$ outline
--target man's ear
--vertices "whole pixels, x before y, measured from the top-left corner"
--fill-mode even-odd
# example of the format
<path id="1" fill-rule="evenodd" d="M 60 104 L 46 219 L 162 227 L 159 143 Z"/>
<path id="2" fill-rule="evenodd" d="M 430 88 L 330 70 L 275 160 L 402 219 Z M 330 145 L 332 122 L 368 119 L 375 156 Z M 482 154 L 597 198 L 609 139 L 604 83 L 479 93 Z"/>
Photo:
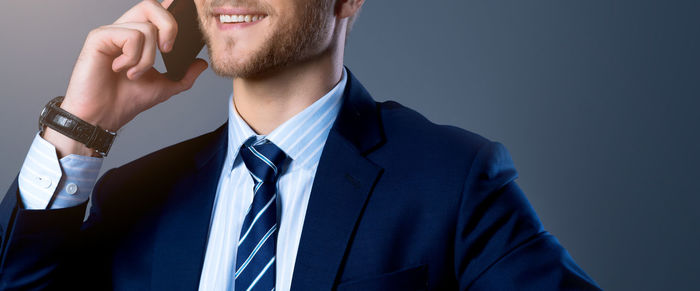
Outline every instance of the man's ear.
<path id="1" fill-rule="evenodd" d="M 359 11 L 363 4 L 365 0 L 338 0 L 336 4 L 336 15 L 338 19 L 346 18 L 350 17 L 354 15 Z"/>

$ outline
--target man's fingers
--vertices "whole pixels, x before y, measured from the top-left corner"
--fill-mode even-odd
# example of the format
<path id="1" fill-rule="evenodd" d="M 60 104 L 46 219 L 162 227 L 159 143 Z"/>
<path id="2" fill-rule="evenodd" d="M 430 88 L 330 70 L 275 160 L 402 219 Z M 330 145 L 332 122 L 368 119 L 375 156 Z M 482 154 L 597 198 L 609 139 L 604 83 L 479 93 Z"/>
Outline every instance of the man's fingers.
<path id="1" fill-rule="evenodd" d="M 90 32 L 86 41 L 86 47 L 93 47 L 87 51 L 95 51 L 108 56 L 120 56 L 112 61 L 112 70 L 118 71 L 125 67 L 130 67 L 136 65 L 141 58 L 145 40 L 145 36 L 140 31 L 132 29 L 120 27 L 111 27 L 107 26 L 98 28 Z"/>
<path id="2" fill-rule="evenodd" d="M 143 48 L 138 62 L 134 64 L 132 63 L 128 66 L 123 66 L 118 69 L 128 69 L 127 73 L 127 77 L 133 80 L 137 78 L 142 74 L 153 66 L 156 54 L 156 45 L 157 29 L 152 23 L 123 23 L 121 24 L 116 24 L 109 26 L 119 28 L 132 29 L 138 31 L 143 34 L 144 41 L 143 44 Z"/>
<path id="3" fill-rule="evenodd" d="M 144 3 L 151 3 L 146 5 L 147 7 L 146 11 L 147 20 L 155 25 L 158 29 L 158 42 L 160 50 L 164 52 L 168 52 L 172 49 L 177 33 L 178 28 L 175 19 L 172 14 L 165 9 L 161 4 L 153 0 L 149 0 Z"/>
<path id="4" fill-rule="evenodd" d="M 145 0 L 133 7 L 119 18 L 114 24 L 118 24 L 134 22 L 149 22 L 156 26 L 158 32 L 157 36 L 159 49 L 164 52 L 168 52 L 172 49 L 178 29 L 177 24 L 172 14 L 167 11 L 165 7 L 169 6 L 172 0 L 167 0 L 162 3 L 160 3 L 154 0 Z"/>

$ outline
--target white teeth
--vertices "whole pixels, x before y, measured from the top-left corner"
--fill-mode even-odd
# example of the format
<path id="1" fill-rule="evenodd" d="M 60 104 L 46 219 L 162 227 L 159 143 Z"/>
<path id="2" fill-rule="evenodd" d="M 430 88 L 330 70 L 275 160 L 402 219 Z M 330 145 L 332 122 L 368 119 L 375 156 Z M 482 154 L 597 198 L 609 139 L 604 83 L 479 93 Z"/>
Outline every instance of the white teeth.
<path id="1" fill-rule="evenodd" d="M 263 15 L 221 15 L 219 16 L 221 24 L 222 23 L 240 23 L 244 22 L 248 23 L 253 22 L 264 19 L 267 16 Z"/>

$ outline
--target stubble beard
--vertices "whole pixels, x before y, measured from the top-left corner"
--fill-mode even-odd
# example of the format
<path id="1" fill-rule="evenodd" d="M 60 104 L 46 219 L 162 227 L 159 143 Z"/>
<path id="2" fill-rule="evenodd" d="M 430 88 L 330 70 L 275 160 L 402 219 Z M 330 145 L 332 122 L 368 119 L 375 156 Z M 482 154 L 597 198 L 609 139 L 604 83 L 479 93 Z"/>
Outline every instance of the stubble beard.
<path id="1" fill-rule="evenodd" d="M 213 50 L 213 41 L 207 30 L 203 28 L 204 24 L 200 20 L 200 27 L 204 33 L 204 39 L 206 43 L 212 70 L 219 76 L 231 78 L 243 78 L 250 79 L 264 76 L 293 64 L 305 61 L 320 53 L 320 46 L 325 42 L 329 28 L 328 21 L 331 1 L 325 0 L 308 0 L 302 9 L 302 15 L 282 25 L 273 31 L 271 35 L 264 41 L 263 45 L 246 58 L 241 58 L 231 54 L 228 49 Z M 225 44 L 220 44 L 225 48 L 229 48 L 236 44 L 227 39 Z"/>

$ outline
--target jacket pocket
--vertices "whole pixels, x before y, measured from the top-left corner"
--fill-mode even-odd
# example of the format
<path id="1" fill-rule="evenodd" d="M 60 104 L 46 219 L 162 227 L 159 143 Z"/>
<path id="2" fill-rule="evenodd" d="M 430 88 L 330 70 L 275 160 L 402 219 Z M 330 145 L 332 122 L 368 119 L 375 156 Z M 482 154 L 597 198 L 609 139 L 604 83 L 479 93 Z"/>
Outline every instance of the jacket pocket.
<path id="1" fill-rule="evenodd" d="M 379 290 L 383 291 L 394 290 L 427 290 L 427 280 L 428 274 L 426 265 L 419 265 L 421 266 L 412 267 L 392 272 L 366 278 L 352 280 L 340 283 L 335 290 L 341 291 L 360 290 L 366 291 Z"/>

